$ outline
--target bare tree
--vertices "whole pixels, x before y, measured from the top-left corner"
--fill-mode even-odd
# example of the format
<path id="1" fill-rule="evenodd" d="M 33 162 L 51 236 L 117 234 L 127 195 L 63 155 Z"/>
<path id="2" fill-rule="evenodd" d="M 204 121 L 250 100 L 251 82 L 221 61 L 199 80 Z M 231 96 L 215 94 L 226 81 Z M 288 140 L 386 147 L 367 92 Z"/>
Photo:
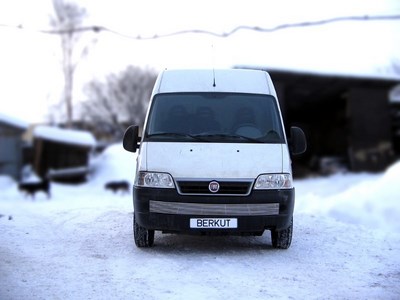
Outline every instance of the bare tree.
<path id="1" fill-rule="evenodd" d="M 65 0 L 52 0 L 55 14 L 51 17 L 50 22 L 51 26 L 56 30 L 60 31 L 62 55 L 62 67 L 64 78 L 64 87 L 62 101 L 66 108 L 66 126 L 71 128 L 73 119 L 73 93 L 74 73 L 80 58 L 87 53 L 88 47 L 86 46 L 80 49 L 78 56 L 75 54 L 76 46 L 81 36 L 81 32 L 75 30 L 82 25 L 82 24 L 87 15 L 87 13 L 85 9 L 72 2 L 69 2 Z"/>
<path id="2" fill-rule="evenodd" d="M 144 69 L 133 66 L 129 66 L 118 74 L 111 74 L 105 78 L 105 82 L 94 80 L 87 85 L 85 91 L 89 99 L 83 102 L 81 108 L 82 119 L 92 122 L 98 127 L 102 127 L 103 131 L 107 131 L 116 138 L 120 138 L 125 129 L 127 124 L 143 125 L 148 103 L 156 77 L 156 73 L 149 69 Z"/>

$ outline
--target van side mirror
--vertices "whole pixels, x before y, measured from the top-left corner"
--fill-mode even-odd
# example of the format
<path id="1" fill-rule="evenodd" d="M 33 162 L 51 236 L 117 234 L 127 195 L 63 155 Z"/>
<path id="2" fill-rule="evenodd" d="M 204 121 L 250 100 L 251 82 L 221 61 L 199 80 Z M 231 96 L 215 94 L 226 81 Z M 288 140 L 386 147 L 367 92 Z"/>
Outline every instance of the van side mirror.
<path id="1" fill-rule="evenodd" d="M 305 152 L 307 148 L 307 144 L 305 135 L 302 129 L 298 127 L 291 127 L 290 130 L 291 133 L 289 146 L 290 150 L 293 155 L 297 155 L 301 154 Z"/>
<path id="2" fill-rule="evenodd" d="M 126 130 L 124 134 L 123 141 L 123 147 L 126 151 L 133 152 L 137 152 L 135 151 L 139 148 L 140 142 L 140 138 L 138 133 L 139 131 L 139 126 L 131 125 Z"/>

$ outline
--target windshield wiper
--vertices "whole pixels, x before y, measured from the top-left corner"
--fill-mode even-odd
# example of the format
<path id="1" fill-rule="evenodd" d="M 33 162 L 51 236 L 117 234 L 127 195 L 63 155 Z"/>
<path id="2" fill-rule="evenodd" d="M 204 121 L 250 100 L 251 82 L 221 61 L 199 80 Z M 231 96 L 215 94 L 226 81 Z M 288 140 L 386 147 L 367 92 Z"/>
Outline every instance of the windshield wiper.
<path id="1" fill-rule="evenodd" d="M 160 137 L 178 137 L 189 138 L 194 140 L 205 141 L 201 137 L 195 136 L 188 134 L 183 133 L 167 132 L 162 132 L 158 133 L 150 134 L 146 135 L 147 138 Z"/>
<path id="2" fill-rule="evenodd" d="M 233 139 L 239 139 L 252 142 L 255 143 L 262 143 L 264 142 L 260 140 L 255 138 L 247 137 L 242 135 L 230 134 L 201 134 L 199 135 L 195 135 L 192 137 L 199 138 L 218 138 L 226 140 Z"/>
<path id="3" fill-rule="evenodd" d="M 247 137 L 242 135 L 228 134 L 200 134 L 192 135 L 183 133 L 169 132 L 162 132 L 158 133 L 150 134 L 146 135 L 147 138 L 160 137 L 172 137 L 189 138 L 193 140 L 205 142 L 211 142 L 217 140 L 215 139 L 228 140 L 242 140 L 251 142 L 256 143 L 263 143 L 263 141 L 255 138 Z"/>

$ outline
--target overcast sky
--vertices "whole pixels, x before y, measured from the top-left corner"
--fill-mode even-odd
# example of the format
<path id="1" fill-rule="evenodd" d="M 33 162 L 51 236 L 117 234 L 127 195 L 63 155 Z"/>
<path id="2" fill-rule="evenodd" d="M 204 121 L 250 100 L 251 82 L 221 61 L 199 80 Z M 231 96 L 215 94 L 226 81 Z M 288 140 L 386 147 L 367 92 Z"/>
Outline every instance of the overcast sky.
<path id="1" fill-rule="evenodd" d="M 252 65 L 279 68 L 350 74 L 387 75 L 392 61 L 400 62 L 400 21 L 342 22 L 313 27 L 287 29 L 269 33 L 242 30 L 227 38 L 220 38 L 205 34 L 188 34 L 146 41 L 123 37 L 121 35 L 146 37 L 171 33 L 183 30 L 198 29 L 219 33 L 228 32 L 237 26 L 244 25 L 271 28 L 279 25 L 349 16 L 400 14 L 400 0 L 338 0 L 330 1 L 310 0 L 262 1 L 203 0 L 199 1 L 171 0 L 147 1 L 121 0 L 79 0 L 78 4 L 87 9 L 88 17 L 84 24 L 103 26 L 121 34 L 87 32 L 83 39 L 90 47 L 89 55 L 78 64 L 75 81 L 75 101 L 83 99 L 82 86 L 94 77 L 101 78 L 107 73 L 119 71 L 129 65 L 149 66 L 157 71 L 166 68 L 214 67 L 219 68 L 241 65 Z M 60 65 L 60 45 L 58 36 L 40 33 L 41 29 L 49 29 L 49 17 L 52 12 L 52 0 L 0 0 L 0 79 L 2 83 L 0 90 L 0 111 L 31 122 L 45 119 L 49 106 L 59 103 L 62 86 L 62 75 Z M 22 25 L 23 30 L 14 27 Z"/>

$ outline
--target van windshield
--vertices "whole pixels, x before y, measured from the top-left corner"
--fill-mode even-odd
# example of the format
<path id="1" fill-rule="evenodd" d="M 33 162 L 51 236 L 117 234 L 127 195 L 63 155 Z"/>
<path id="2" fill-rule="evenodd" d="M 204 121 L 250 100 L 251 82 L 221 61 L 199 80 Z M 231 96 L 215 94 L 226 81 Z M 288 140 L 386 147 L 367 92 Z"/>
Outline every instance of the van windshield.
<path id="1" fill-rule="evenodd" d="M 270 143 L 284 143 L 284 138 L 280 116 L 275 98 L 269 95 L 230 93 L 168 93 L 156 95 L 153 100 L 143 139 L 150 141 L 176 141 L 221 142 Z"/>

